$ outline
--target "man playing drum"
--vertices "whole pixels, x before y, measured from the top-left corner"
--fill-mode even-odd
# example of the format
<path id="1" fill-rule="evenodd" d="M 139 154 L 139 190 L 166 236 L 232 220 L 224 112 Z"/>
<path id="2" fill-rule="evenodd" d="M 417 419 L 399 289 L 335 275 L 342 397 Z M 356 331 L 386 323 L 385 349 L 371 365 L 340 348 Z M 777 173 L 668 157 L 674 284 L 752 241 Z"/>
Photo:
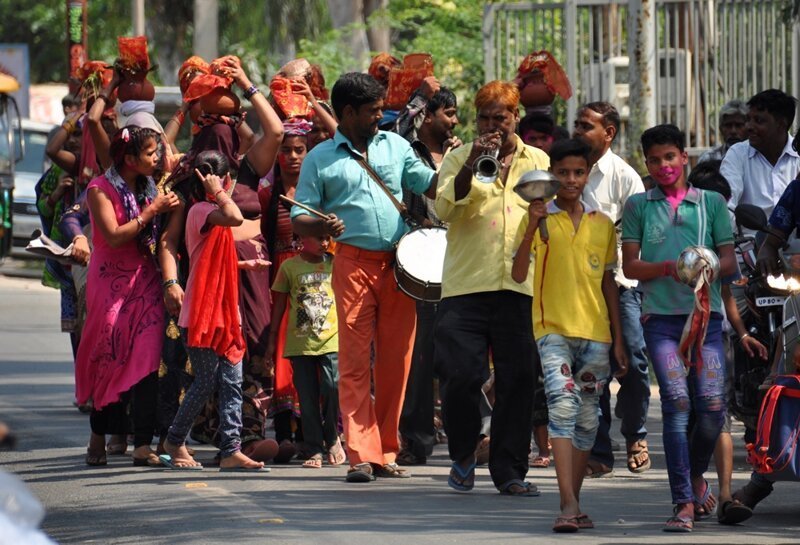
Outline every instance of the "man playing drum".
<path id="1" fill-rule="evenodd" d="M 299 235 L 334 235 L 338 242 L 332 281 L 338 316 L 340 341 L 339 362 L 339 398 L 350 465 L 346 481 L 351 482 L 369 482 L 377 477 L 404 478 L 411 476 L 394 463 L 399 450 L 398 425 L 411 359 L 416 319 L 414 301 L 399 290 L 393 274 L 394 246 L 408 229 L 394 204 L 358 160 L 365 159 L 397 199 L 402 198 L 402 188 L 434 196 L 436 186 L 435 173 L 420 161 L 407 141 L 396 134 L 379 131 L 385 90 L 368 74 L 351 73 L 341 76 L 332 89 L 332 104 L 340 123 L 333 138 L 318 145 L 307 155 L 302 167 L 295 197 L 302 204 L 329 214 L 328 220 L 313 216 L 297 206 L 292 208 L 293 227 Z M 371 395 L 371 348 L 375 348 L 374 402 Z"/>
<path id="2" fill-rule="evenodd" d="M 448 484 L 455 489 L 465 491 L 474 488 L 475 450 L 481 425 L 480 409 L 481 386 L 488 377 L 490 356 L 495 370 L 495 403 L 492 415 L 489 467 L 494 484 L 504 494 L 529 496 L 538 494 L 534 485 L 525 482 L 532 420 L 532 398 L 538 355 L 533 337 L 532 314 L 532 272 L 524 283 L 516 283 L 511 276 L 514 253 L 519 244 L 515 239 L 520 222 L 529 205 L 512 190 L 522 173 L 535 169 L 547 169 L 550 161 L 544 152 L 524 144 L 514 131 L 518 122 L 519 90 L 509 82 L 493 81 L 481 88 L 475 98 L 479 139 L 453 151 L 445 157 L 439 173 L 442 182 L 437 193 L 436 210 L 441 220 L 449 224 L 442 285 L 442 295 L 435 332 L 435 360 L 443 396 L 443 414 L 452 466 Z M 474 176 L 473 167 L 480 156 L 497 151 L 498 175 L 492 179 Z"/>

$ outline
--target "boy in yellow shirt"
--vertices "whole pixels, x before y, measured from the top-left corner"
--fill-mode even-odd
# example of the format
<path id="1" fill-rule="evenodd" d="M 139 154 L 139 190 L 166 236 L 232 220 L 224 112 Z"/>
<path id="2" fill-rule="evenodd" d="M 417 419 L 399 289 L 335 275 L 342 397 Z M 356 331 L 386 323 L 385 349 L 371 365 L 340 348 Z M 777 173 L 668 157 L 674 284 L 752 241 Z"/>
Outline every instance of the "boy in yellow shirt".
<path id="1" fill-rule="evenodd" d="M 601 212 L 592 210 L 580 199 L 588 178 L 590 149 L 584 142 L 571 139 L 554 143 L 550 151 L 551 171 L 562 185 L 555 199 L 546 205 L 541 199 L 531 203 L 518 231 L 519 247 L 513 263 L 512 276 L 518 283 L 526 280 L 531 261 L 535 261 L 533 310 L 534 330 L 541 359 L 550 420 L 548 428 L 553 450 L 560 497 L 560 513 L 553 527 L 555 532 L 574 532 L 581 528 L 593 528 L 592 520 L 580 510 L 579 496 L 586 465 L 597 432 L 599 399 L 610 373 L 609 353 L 612 348 L 620 368 L 618 376 L 625 375 L 628 363 L 621 332 L 618 291 L 614 279 L 614 267 L 617 259 L 615 230 L 612 221 Z M 542 218 L 546 218 L 549 238 L 543 241 L 538 228 Z"/>

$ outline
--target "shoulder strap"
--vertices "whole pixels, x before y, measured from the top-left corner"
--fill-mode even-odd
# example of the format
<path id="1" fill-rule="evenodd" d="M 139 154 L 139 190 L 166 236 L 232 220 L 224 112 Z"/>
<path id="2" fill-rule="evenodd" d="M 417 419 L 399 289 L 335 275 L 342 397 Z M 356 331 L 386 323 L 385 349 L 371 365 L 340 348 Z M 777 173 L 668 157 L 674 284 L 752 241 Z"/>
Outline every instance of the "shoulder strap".
<path id="1" fill-rule="evenodd" d="M 410 225 L 418 223 L 416 219 L 411 214 L 405 204 L 397 199 L 392 192 L 387 186 L 378 173 L 372 168 L 364 157 L 354 152 L 347 146 L 345 146 L 350 154 L 367 173 L 373 181 L 375 181 L 387 196 L 397 210 L 405 222 Z"/>

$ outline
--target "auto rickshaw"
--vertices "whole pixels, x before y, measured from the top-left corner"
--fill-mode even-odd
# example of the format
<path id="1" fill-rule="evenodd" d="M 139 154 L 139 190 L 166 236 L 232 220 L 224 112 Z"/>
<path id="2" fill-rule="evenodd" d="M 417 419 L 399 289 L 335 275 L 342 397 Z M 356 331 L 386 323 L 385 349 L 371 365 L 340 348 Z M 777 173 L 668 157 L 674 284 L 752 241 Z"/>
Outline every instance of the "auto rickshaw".
<path id="1" fill-rule="evenodd" d="M 16 79 L 6 74 L 0 73 L 0 260 L 7 256 L 11 250 L 12 238 L 13 193 L 14 183 L 15 164 L 23 158 L 24 152 L 24 140 L 22 136 L 22 128 L 20 112 L 16 101 L 10 94 L 20 89 L 20 85 Z"/>

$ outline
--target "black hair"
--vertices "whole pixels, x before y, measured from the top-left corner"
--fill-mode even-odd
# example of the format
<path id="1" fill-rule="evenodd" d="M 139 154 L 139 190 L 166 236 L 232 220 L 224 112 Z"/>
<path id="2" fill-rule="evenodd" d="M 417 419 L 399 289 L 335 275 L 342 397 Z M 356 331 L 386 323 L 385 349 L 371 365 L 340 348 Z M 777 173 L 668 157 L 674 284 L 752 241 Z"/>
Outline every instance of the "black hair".
<path id="1" fill-rule="evenodd" d="M 616 133 L 619 133 L 620 125 L 620 116 L 618 111 L 614 105 L 608 102 L 603 101 L 589 102 L 580 109 L 582 110 L 587 109 L 596 112 L 602 116 L 602 122 L 604 127 L 607 127 L 611 125 L 615 127 Z"/>
<path id="2" fill-rule="evenodd" d="M 457 99 L 455 94 L 449 88 L 441 87 L 427 102 L 427 111 L 432 114 L 439 110 L 439 109 L 457 107 Z"/>
<path id="3" fill-rule="evenodd" d="M 645 157 L 652 146 L 656 145 L 673 145 L 677 147 L 681 153 L 685 150 L 685 135 L 677 126 L 670 124 L 662 124 L 648 129 L 643 132 L 641 136 L 641 144 Z"/>
<path id="4" fill-rule="evenodd" d="M 70 93 L 64 96 L 61 100 L 62 108 L 75 107 L 80 107 L 80 100 L 74 95 Z"/>
<path id="5" fill-rule="evenodd" d="M 591 151 L 591 147 L 581 140 L 575 138 L 571 138 L 557 141 L 553 143 L 549 153 L 550 160 L 551 164 L 555 163 L 572 156 L 585 158 L 588 166 Z"/>
<path id="6" fill-rule="evenodd" d="M 729 184 L 725 177 L 720 173 L 721 160 L 712 160 L 699 163 L 694 167 L 688 177 L 688 182 L 695 187 L 706 190 L 715 192 L 720 194 L 728 201 L 731 197 L 731 189 Z"/>
<path id="7" fill-rule="evenodd" d="M 753 96 L 746 104 L 749 108 L 768 112 L 777 119 L 783 119 L 789 128 L 793 124 L 796 110 L 796 99 L 780 90 L 774 89 L 769 89 L 760 92 Z"/>
<path id="8" fill-rule="evenodd" d="M 561 126 L 556 126 L 553 130 L 553 138 L 554 142 L 562 140 L 569 139 L 571 136 L 568 130 Z"/>
<path id="9" fill-rule="evenodd" d="M 116 131 L 111 139 L 110 148 L 110 154 L 115 167 L 119 171 L 122 167 L 124 163 L 124 159 L 126 155 L 138 156 L 143 150 L 146 144 L 150 139 L 154 139 L 158 143 L 158 133 L 152 129 L 135 126 L 128 126 Z"/>
<path id="10" fill-rule="evenodd" d="M 212 174 L 223 177 L 230 172 L 230 166 L 227 157 L 223 154 L 216 150 L 206 150 L 197 154 L 192 164 L 192 179 L 190 193 L 192 198 L 196 201 L 201 201 L 205 200 L 205 189 L 202 183 L 194 173 L 194 169 L 198 170 L 205 176 Z"/>
<path id="11" fill-rule="evenodd" d="M 529 114 L 522 118 L 519 124 L 519 134 L 522 135 L 531 130 L 553 136 L 555 125 L 553 120 L 550 116 L 543 114 Z"/>
<path id="12" fill-rule="evenodd" d="M 337 118 L 342 119 L 344 108 L 349 105 L 356 109 L 365 104 L 371 103 L 384 98 L 386 91 L 375 78 L 367 74 L 355 72 L 351 72 L 342 75 L 336 82 L 333 87 L 331 93 L 331 102 Z"/>

